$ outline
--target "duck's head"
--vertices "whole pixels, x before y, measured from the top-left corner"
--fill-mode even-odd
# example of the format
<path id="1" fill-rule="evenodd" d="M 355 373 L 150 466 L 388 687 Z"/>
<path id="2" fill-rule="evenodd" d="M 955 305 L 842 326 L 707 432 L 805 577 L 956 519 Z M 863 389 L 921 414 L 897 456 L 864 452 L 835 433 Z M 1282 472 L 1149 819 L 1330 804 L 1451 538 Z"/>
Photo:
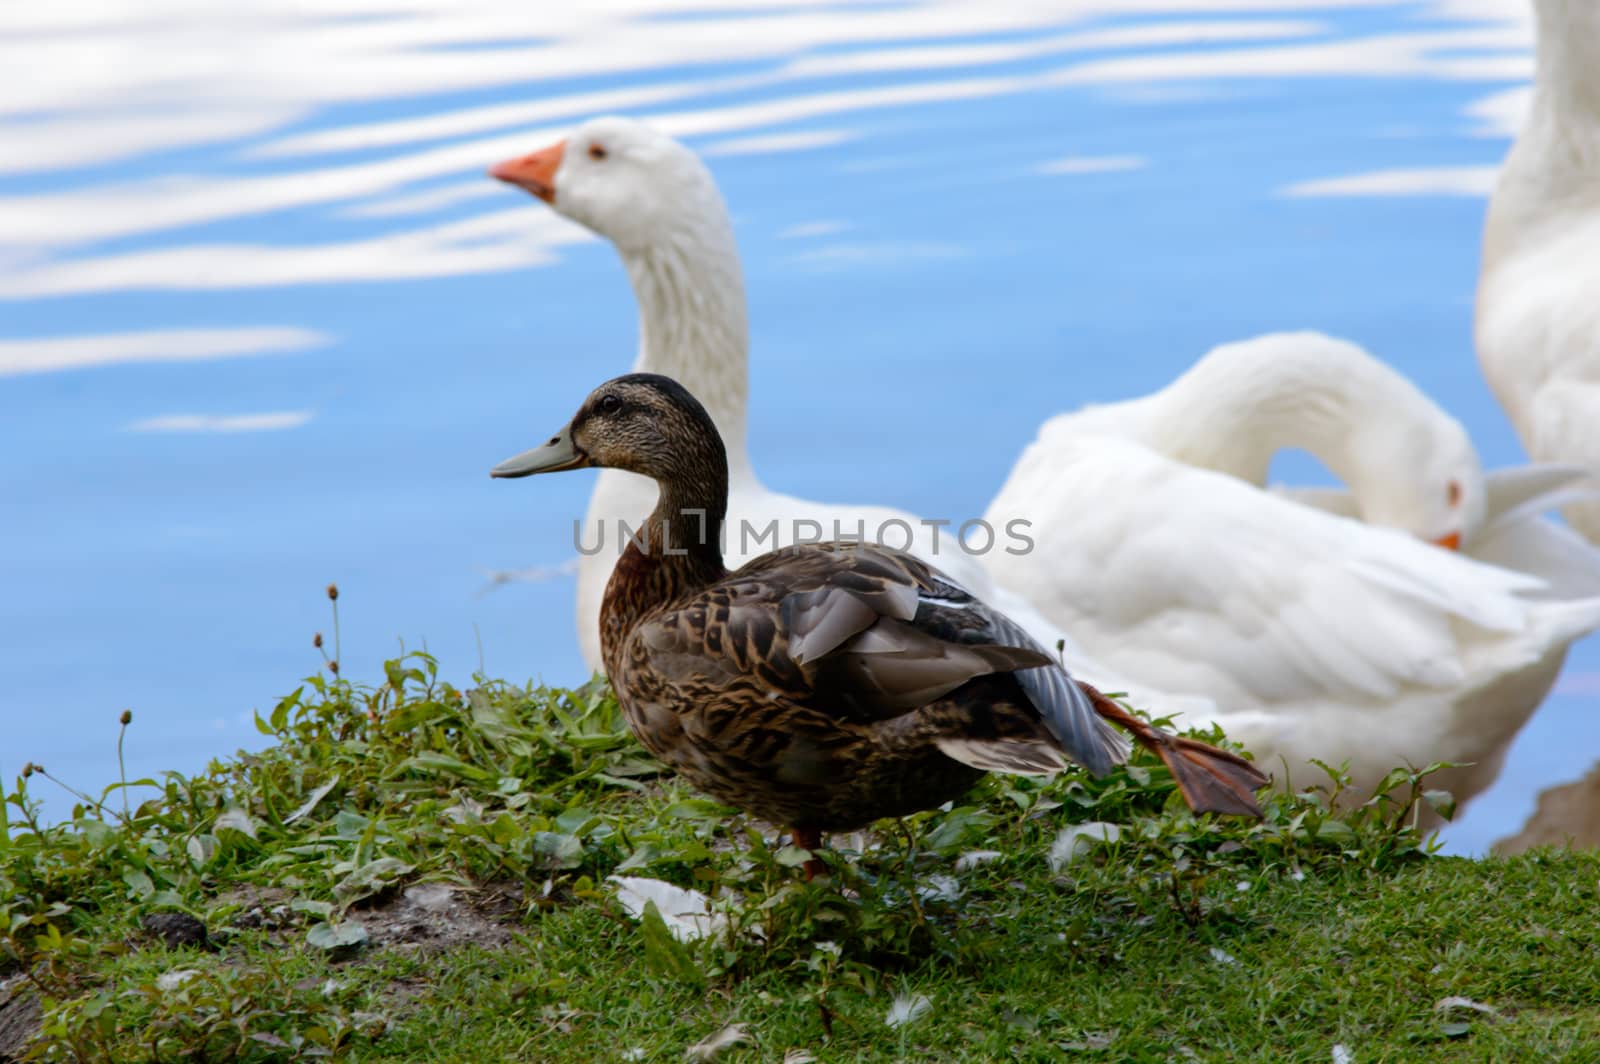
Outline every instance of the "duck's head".
<path id="1" fill-rule="evenodd" d="M 673 379 L 659 374 L 633 373 L 610 380 L 592 391 L 568 424 L 544 444 L 502 462 L 491 471 L 492 478 L 518 478 L 536 474 L 591 467 L 619 469 L 644 475 L 663 483 L 696 482 L 714 478 L 719 469 L 725 483 L 726 459 L 722 441 L 711 418 L 697 399 Z"/>
<path id="2" fill-rule="evenodd" d="M 659 242 L 661 235 L 725 216 L 725 208 L 711 174 L 695 154 L 677 141 L 632 118 L 610 116 L 588 120 L 566 139 L 525 156 L 509 159 L 490 168 L 489 175 L 522 188 L 548 203 L 560 213 L 608 239 L 625 251 L 650 247 Z"/>
<path id="3" fill-rule="evenodd" d="M 1360 479 L 1357 492 L 1361 516 L 1369 523 L 1407 531 L 1425 540 L 1450 549 L 1459 549 L 1485 526 L 1487 510 L 1487 487 L 1481 460 L 1462 424 L 1429 402 L 1423 409 L 1387 412 L 1376 408 L 1368 411 L 1370 429 L 1360 434 L 1353 444 L 1367 472 Z"/>

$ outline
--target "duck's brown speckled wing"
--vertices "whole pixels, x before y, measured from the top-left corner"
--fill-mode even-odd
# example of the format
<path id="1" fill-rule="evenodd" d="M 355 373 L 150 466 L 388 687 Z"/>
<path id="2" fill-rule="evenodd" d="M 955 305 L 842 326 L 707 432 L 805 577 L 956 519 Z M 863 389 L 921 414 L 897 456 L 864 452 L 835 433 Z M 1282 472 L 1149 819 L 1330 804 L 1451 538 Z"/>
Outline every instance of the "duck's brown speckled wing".
<path id="1" fill-rule="evenodd" d="M 1061 667 L 1013 623 L 928 566 L 907 555 L 866 544 L 832 543 L 792 547 L 764 555 L 715 584 L 642 622 L 634 631 L 627 656 L 652 673 L 638 711 L 642 730 L 655 729 L 663 745 L 673 739 L 725 749 L 742 743 L 755 760 L 800 736 L 806 757 L 820 744 L 846 761 L 844 744 L 895 745 L 918 742 L 984 771 L 1045 772 L 1061 769 L 1069 758 L 1101 774 L 1126 756 L 1126 744 Z M 728 706 L 740 706 L 740 718 L 728 717 Z"/>

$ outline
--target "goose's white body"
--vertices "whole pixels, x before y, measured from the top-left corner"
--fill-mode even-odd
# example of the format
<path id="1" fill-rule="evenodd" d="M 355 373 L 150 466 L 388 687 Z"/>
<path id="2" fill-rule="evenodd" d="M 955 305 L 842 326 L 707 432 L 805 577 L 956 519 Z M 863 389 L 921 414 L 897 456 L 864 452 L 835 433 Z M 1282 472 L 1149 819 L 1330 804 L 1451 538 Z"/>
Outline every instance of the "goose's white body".
<path id="1" fill-rule="evenodd" d="M 1581 464 L 1600 473 L 1600 6 L 1589 0 L 1536 0 L 1538 55 L 1535 93 L 1529 116 L 1506 161 L 1488 211 L 1476 311 L 1476 338 L 1481 368 L 1533 460 Z M 1591 541 L 1600 542 L 1600 501 L 1567 506 L 1566 518 Z"/>
<path id="2" fill-rule="evenodd" d="M 1155 690 L 1085 657 L 1072 640 L 1042 617 L 1024 597 L 996 588 L 975 556 L 962 551 L 949 529 L 924 524 L 917 516 L 889 507 L 809 501 L 770 490 L 756 477 L 747 448 L 748 332 L 742 269 L 729 215 L 712 176 L 692 151 L 646 126 L 620 117 L 588 121 L 565 143 L 549 201 L 555 209 L 612 241 L 627 269 L 639 305 L 640 343 L 633 370 L 671 375 L 699 398 L 723 435 L 729 462 L 730 490 L 725 551 L 729 567 L 802 538 L 831 539 L 865 532 L 892 547 L 908 549 L 1023 626 L 1042 646 L 1060 647 L 1064 663 L 1072 673 L 1108 692 L 1122 692 L 1146 706 L 1198 714 L 1213 709 L 1206 698 Z M 577 628 L 584 659 L 592 669 L 601 669 L 598 623 L 605 587 L 617 555 L 615 531 L 620 521 L 635 529 L 654 507 L 656 488 L 648 479 L 618 470 L 602 470 L 588 507 L 584 544 L 593 546 L 597 529 L 604 529 L 607 548 L 581 558 L 578 571 Z"/>
<path id="3" fill-rule="evenodd" d="M 1002 587 L 1024 590 L 1050 621 L 1073 632 L 1086 654 L 1157 686 L 1201 692 L 1221 707 L 1214 719 L 1276 771 L 1280 757 L 1293 784 L 1325 781 L 1310 759 L 1350 764 L 1357 786 L 1369 790 L 1395 765 L 1443 760 L 1476 762 L 1445 781 L 1463 802 L 1492 783 L 1511 739 L 1550 689 L 1569 642 L 1600 625 L 1600 597 L 1556 599 L 1540 577 L 1474 561 L 1400 530 L 1473 540 L 1486 529 L 1495 550 L 1517 550 L 1516 536 L 1544 539 L 1542 531 L 1497 529 L 1475 454 L 1460 427 L 1400 377 L 1353 346 L 1313 334 L 1289 334 L 1218 348 L 1161 394 L 1052 418 L 1022 456 L 988 512 L 989 521 L 1030 520 L 1038 547 L 1026 556 L 992 556 L 989 572 Z M 1362 518 L 1343 516 L 1263 488 L 1272 453 L 1292 444 L 1308 447 L 1352 486 Z M 1438 471 L 1438 499 L 1416 500 L 1414 469 L 1396 476 L 1395 462 Z M 1600 589 L 1600 563 L 1587 551 L 1575 556 L 1591 587 Z M 1321 492 L 1327 506 L 1351 505 Z"/>

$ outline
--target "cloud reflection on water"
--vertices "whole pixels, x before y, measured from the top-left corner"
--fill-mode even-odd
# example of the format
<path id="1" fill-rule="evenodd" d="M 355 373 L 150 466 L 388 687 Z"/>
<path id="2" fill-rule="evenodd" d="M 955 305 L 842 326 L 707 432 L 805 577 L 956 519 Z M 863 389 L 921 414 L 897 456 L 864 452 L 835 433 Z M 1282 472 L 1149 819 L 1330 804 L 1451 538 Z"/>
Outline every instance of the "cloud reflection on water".
<path id="1" fill-rule="evenodd" d="M 418 188 L 443 178 L 477 181 L 486 162 L 559 137 L 571 123 L 595 111 L 652 109 L 651 121 L 680 138 L 723 136 L 723 153 L 827 147 L 854 135 L 844 130 L 784 128 L 808 121 L 878 110 L 1075 87 L 1136 86 L 1267 78 L 1378 77 L 1498 81 L 1528 76 L 1527 18 L 1480 25 L 1432 25 L 1420 15 L 1416 31 L 1333 38 L 1319 21 L 1243 18 L 1377 4 L 1377 0 L 1316 1 L 1092 0 L 1055 8 L 1020 2 L 853 8 L 721 1 L 697 6 L 694 17 L 652 18 L 643 0 L 529 14 L 523 5 L 487 0 L 461 5 L 343 0 L 308 13 L 249 3 L 225 16 L 182 0 L 163 0 L 130 14 L 107 2 L 74 12 L 6 11 L 0 63 L 31 74 L 0 106 L 0 132 L 30 144 L 11 172 L 73 169 L 72 184 L 0 196 L 0 298 L 15 299 L 150 289 L 208 289 L 402 279 L 519 269 L 555 261 L 557 249 L 580 237 L 543 212 L 490 209 L 471 217 L 414 225 L 411 216 L 471 208 L 480 197 L 464 188 Z M 215 240 L 192 231 L 276 213 L 324 208 L 377 230 L 339 241 Z M 1292 194 L 1381 194 L 1387 187 L 1455 191 L 1483 180 L 1480 174 L 1303 183 Z M 533 100 L 511 104 L 420 102 L 429 95 L 522 83 Z M 209 148 L 204 164 L 144 167 L 111 165 L 121 158 L 184 146 Z M 649 84 L 549 93 L 562 78 L 626 73 L 659 79 Z M 374 120 L 349 116 L 353 102 L 404 100 L 426 113 Z M 1521 4 L 1447 0 L 1437 10 L 1472 18 L 1520 13 Z M 1502 131 L 1515 115 L 1515 100 L 1502 93 L 1486 99 L 1481 120 Z M 706 67 L 737 62 L 777 63 L 771 71 L 708 75 Z M 333 153 L 387 154 L 335 164 L 282 164 Z M 137 251 L 96 251 L 94 245 L 137 237 L 147 246 Z M 1040 71 L 1038 60 L 1072 53 L 1086 57 Z M 974 67 L 987 73 L 951 79 L 943 72 Z M 1095 20 L 1136 16 L 1142 21 L 1095 25 Z M 829 81 L 877 82 L 829 88 Z"/>

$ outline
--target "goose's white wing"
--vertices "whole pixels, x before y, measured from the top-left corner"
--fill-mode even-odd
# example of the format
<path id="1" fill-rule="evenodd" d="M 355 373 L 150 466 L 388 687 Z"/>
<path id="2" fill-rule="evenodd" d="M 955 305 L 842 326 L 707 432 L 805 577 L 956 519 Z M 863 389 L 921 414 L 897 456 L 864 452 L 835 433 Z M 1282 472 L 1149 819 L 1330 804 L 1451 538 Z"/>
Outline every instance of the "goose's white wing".
<path id="1" fill-rule="evenodd" d="M 1516 522 L 1526 517 L 1554 509 L 1570 501 L 1600 498 L 1600 481 L 1591 470 L 1580 465 L 1551 463 L 1530 463 L 1486 471 L 1484 478 L 1487 497 L 1485 521 L 1488 526 Z"/>
<path id="2" fill-rule="evenodd" d="M 1525 624 L 1527 605 L 1518 594 L 1541 587 L 1535 578 L 1478 564 L 1404 535 L 1310 509 L 1230 477 L 1169 461 L 1134 443 L 1104 437 L 1056 438 L 1050 446 L 1030 446 L 988 512 L 990 522 L 1029 519 L 1035 544 L 1031 553 L 991 559 L 990 572 L 1002 585 L 1027 594 L 1048 618 L 1075 634 L 1089 654 L 1149 683 L 1210 694 L 1221 705 L 1372 703 L 1418 688 L 1445 689 L 1462 682 L 1469 669 L 1463 644 L 1471 630 L 1515 632 Z"/>
<path id="3" fill-rule="evenodd" d="M 1487 564 L 1513 569 L 1541 578 L 1548 585 L 1537 597 L 1567 601 L 1600 596 L 1600 549 L 1568 526 L 1536 515 L 1525 515 L 1516 520 L 1491 525 L 1466 548 L 1470 556 Z"/>

